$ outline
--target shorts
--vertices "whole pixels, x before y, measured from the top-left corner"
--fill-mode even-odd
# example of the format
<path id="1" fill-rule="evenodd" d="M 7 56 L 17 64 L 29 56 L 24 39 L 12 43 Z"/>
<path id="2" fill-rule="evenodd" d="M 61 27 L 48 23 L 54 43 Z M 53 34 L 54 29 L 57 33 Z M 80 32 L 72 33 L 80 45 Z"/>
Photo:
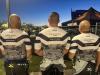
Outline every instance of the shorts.
<path id="1" fill-rule="evenodd" d="M 10 60 L 9 62 L 9 60 L 4 62 L 4 66 L 6 73 L 6 75 L 28 75 L 28 65 L 29 67 L 28 61 L 24 60 L 18 61 L 17 60 L 13 61 Z"/>
<path id="2" fill-rule="evenodd" d="M 76 74 L 77 75 L 97 75 L 96 71 L 95 73 L 95 68 L 96 64 L 92 62 L 88 62 L 88 63 L 85 67 L 80 73 Z"/>
<path id="3" fill-rule="evenodd" d="M 44 59 L 42 64 L 40 66 L 41 71 L 45 71 L 47 67 L 53 64 L 59 64 L 63 66 L 65 69 L 66 65 L 65 66 L 64 62 L 63 58 L 59 58 L 61 59 L 50 61 L 52 60 L 46 59 Z"/>

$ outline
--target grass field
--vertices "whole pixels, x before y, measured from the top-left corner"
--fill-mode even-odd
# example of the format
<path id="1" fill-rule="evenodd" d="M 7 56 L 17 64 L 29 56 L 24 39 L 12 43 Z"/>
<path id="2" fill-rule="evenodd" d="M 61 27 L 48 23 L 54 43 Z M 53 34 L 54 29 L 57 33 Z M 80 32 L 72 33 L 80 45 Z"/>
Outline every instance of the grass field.
<path id="1" fill-rule="evenodd" d="M 4 67 L 3 66 L 4 64 L 2 59 L 0 59 L 0 75 L 5 75 Z"/>

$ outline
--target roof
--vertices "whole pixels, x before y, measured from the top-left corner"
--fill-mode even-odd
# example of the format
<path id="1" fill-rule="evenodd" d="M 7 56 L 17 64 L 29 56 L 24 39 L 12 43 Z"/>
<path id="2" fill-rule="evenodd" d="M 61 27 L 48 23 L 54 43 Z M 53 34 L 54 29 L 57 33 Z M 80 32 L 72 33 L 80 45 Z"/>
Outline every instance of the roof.
<path id="1" fill-rule="evenodd" d="M 83 20 L 91 20 L 89 21 L 94 20 L 95 20 L 100 22 L 100 12 L 91 7 L 88 9 L 88 10 L 77 18 L 76 19 L 67 21 L 62 23 L 62 25 L 65 25 L 69 23 L 77 22 L 78 23 Z M 78 11 L 79 11 L 79 10 L 78 9 Z"/>

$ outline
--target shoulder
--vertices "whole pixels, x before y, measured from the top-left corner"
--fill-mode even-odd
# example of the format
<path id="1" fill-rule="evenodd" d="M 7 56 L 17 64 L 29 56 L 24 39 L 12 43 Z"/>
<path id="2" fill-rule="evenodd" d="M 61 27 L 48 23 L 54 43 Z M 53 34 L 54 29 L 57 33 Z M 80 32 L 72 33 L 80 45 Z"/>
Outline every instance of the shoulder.
<path id="1" fill-rule="evenodd" d="M 74 40 L 79 40 L 81 37 L 82 39 L 81 34 L 80 34 L 75 36 L 71 39 Z"/>
<path id="2" fill-rule="evenodd" d="M 12 29 L 7 29 L 5 30 L 0 34 L 4 33 L 12 31 L 10 30 Z"/>
<path id="3" fill-rule="evenodd" d="M 40 33 L 42 34 L 47 32 L 51 30 L 51 28 L 47 28 L 39 32 Z"/>
<path id="4" fill-rule="evenodd" d="M 28 35 L 28 33 L 24 31 L 22 31 L 22 35 Z"/>
<path id="5" fill-rule="evenodd" d="M 2 37 L 4 35 L 10 33 L 11 29 L 8 29 L 4 30 L 1 34 Z"/>
<path id="6" fill-rule="evenodd" d="M 91 36 L 94 38 L 99 38 L 99 36 L 91 33 Z"/>
<path id="7" fill-rule="evenodd" d="M 63 33 L 67 33 L 67 31 L 63 30 L 65 29 L 59 28 L 58 29 L 59 31 Z"/>

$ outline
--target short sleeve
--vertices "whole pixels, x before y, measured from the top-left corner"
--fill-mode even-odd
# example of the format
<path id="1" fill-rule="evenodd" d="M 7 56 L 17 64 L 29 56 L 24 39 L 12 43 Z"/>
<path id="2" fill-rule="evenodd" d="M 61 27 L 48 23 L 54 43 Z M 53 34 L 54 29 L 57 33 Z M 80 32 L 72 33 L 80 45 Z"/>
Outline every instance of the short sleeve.
<path id="1" fill-rule="evenodd" d="M 27 33 L 24 33 L 25 39 L 24 37 L 24 41 L 26 49 L 27 50 L 33 49 L 32 48 L 31 41 Z"/>
<path id="2" fill-rule="evenodd" d="M 76 41 L 73 37 L 71 44 L 70 51 L 68 52 L 75 53 L 76 53 L 78 46 L 77 39 Z"/>
<path id="3" fill-rule="evenodd" d="M 34 49 L 36 50 L 40 50 L 42 47 L 41 41 L 39 36 L 36 36 L 35 42 L 34 45 Z"/>

